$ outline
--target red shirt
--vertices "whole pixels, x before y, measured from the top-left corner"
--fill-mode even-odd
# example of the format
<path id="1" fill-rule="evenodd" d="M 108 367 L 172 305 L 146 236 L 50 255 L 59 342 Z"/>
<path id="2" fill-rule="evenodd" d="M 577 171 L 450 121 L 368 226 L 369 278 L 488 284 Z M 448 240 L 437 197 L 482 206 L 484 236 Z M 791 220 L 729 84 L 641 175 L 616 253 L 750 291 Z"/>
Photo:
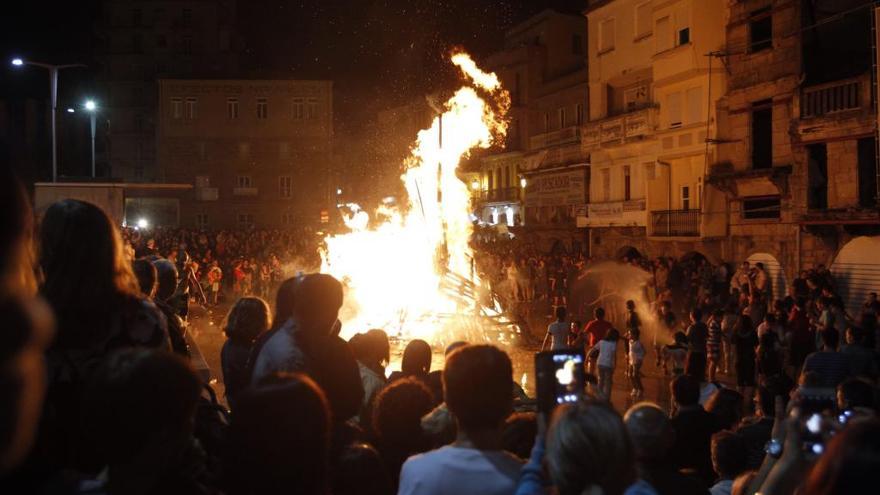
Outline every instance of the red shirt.
<path id="1" fill-rule="evenodd" d="M 594 319 L 586 324 L 583 331 L 589 346 L 589 347 L 593 347 L 597 342 L 605 337 L 609 330 L 613 328 L 609 322 L 605 320 Z"/>

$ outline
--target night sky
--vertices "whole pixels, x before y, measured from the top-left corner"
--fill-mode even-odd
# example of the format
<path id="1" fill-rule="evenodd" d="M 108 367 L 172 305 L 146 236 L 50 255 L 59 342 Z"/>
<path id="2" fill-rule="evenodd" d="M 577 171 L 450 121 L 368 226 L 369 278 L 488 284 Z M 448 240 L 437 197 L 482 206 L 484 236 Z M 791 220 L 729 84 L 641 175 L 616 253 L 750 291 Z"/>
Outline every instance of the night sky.
<path id="1" fill-rule="evenodd" d="M 502 47 L 504 30 L 547 7 L 572 12 L 581 12 L 586 0 L 340 0 L 239 0 L 237 24 L 241 49 L 241 66 L 246 76 L 265 77 L 333 79 L 336 89 L 336 120 L 342 129 L 366 121 L 377 111 L 430 91 L 447 87 L 452 76 L 446 57 L 452 47 L 460 46 L 479 57 Z M 100 1 L 90 0 L 73 2 L 56 0 L 49 2 L 7 2 L 0 24 L 0 54 L 7 60 L 17 53 L 36 60 L 59 62 L 79 61 L 92 64 L 93 29 Z M 0 97 L 30 94 L 38 97 L 46 92 L 45 75 L 36 70 L 15 74 L 5 67 L 0 73 Z M 76 92 L 89 92 L 91 75 L 88 70 L 79 75 L 71 73 L 62 84 L 62 98 L 77 99 Z"/>

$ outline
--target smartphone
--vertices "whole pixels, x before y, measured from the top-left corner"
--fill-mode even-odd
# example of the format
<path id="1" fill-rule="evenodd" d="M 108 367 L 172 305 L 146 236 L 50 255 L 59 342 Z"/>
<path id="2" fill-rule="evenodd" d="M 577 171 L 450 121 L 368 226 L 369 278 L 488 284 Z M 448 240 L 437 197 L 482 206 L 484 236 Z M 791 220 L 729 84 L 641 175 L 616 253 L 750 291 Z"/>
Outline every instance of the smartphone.
<path id="1" fill-rule="evenodd" d="M 833 431 L 832 422 L 835 418 L 836 406 L 836 398 L 834 389 L 828 388 L 800 387 L 798 391 L 797 416 L 798 424 L 801 433 L 802 449 L 808 457 L 817 457 L 824 453 L 826 443 Z"/>
<path id="2" fill-rule="evenodd" d="M 549 413 L 559 404 L 575 402 L 583 397 L 586 380 L 584 365 L 584 353 L 574 350 L 556 350 L 536 353 L 535 360 L 536 391 L 539 412 Z"/>

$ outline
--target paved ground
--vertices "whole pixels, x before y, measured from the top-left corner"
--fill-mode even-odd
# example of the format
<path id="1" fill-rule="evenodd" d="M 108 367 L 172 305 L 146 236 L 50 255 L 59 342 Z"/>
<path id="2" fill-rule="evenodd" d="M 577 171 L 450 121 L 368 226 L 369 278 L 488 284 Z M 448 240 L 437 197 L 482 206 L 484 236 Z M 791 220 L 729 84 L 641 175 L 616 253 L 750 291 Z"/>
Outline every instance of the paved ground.
<path id="1" fill-rule="evenodd" d="M 200 349 L 212 373 L 212 382 L 220 398 L 224 397 L 224 391 L 220 369 L 220 350 L 225 340 L 221 327 L 225 313 L 225 308 L 209 309 L 193 306 L 190 311 L 190 323 L 189 330 L 193 339 Z M 643 369 L 643 384 L 645 388 L 645 399 L 655 401 L 666 409 L 669 405 L 669 378 L 654 366 L 653 350 L 649 350 Z M 534 396 L 534 354 L 540 345 L 528 345 L 524 346 L 509 346 L 505 349 L 512 358 L 515 379 L 522 384 L 530 396 Z M 619 411 L 623 411 L 633 403 L 629 395 L 631 388 L 628 380 L 624 375 L 623 365 L 624 361 L 622 345 L 618 350 L 618 364 L 613 381 L 612 402 Z M 399 370 L 402 348 L 392 349 L 392 364 L 388 367 L 392 370 Z M 438 353 L 434 357 L 433 368 L 443 368 L 443 355 Z M 729 382 L 731 377 L 723 376 L 718 377 L 724 382 Z"/>

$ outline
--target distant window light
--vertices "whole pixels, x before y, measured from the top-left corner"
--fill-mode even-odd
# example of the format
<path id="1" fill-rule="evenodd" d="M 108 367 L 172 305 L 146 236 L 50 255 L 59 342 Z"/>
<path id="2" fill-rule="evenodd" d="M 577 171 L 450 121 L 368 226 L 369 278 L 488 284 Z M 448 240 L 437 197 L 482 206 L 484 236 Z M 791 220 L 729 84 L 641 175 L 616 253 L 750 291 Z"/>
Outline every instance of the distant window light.
<path id="1" fill-rule="evenodd" d="M 236 97 L 227 98 L 227 116 L 229 120 L 235 120 L 239 118 L 239 99 Z"/>
<path id="2" fill-rule="evenodd" d="M 318 111 L 317 106 L 317 98 L 311 97 L 306 99 L 306 118 L 310 120 L 317 118 Z"/>
<path id="3" fill-rule="evenodd" d="M 305 111 L 304 98 L 298 97 L 292 98 L 292 118 L 295 120 L 302 120 L 305 115 Z"/>
<path id="4" fill-rule="evenodd" d="M 252 177 L 248 175 L 238 175 L 236 178 L 237 187 L 242 188 L 248 188 L 252 187 Z"/>
<path id="5" fill-rule="evenodd" d="M 195 97 L 187 97 L 185 100 L 185 115 L 186 119 L 191 120 L 195 120 L 198 116 L 198 99 Z"/>
<path id="6" fill-rule="evenodd" d="M 279 176 L 279 196 L 282 198 L 292 198 L 292 176 Z"/>
<path id="7" fill-rule="evenodd" d="M 264 120 L 268 118 L 268 101 L 266 97 L 258 97 L 256 100 L 256 113 L 257 119 Z"/>
<path id="8" fill-rule="evenodd" d="M 170 99 L 171 109 L 171 115 L 172 119 L 178 120 L 183 118 L 183 99 L 179 97 L 173 97 Z"/>

